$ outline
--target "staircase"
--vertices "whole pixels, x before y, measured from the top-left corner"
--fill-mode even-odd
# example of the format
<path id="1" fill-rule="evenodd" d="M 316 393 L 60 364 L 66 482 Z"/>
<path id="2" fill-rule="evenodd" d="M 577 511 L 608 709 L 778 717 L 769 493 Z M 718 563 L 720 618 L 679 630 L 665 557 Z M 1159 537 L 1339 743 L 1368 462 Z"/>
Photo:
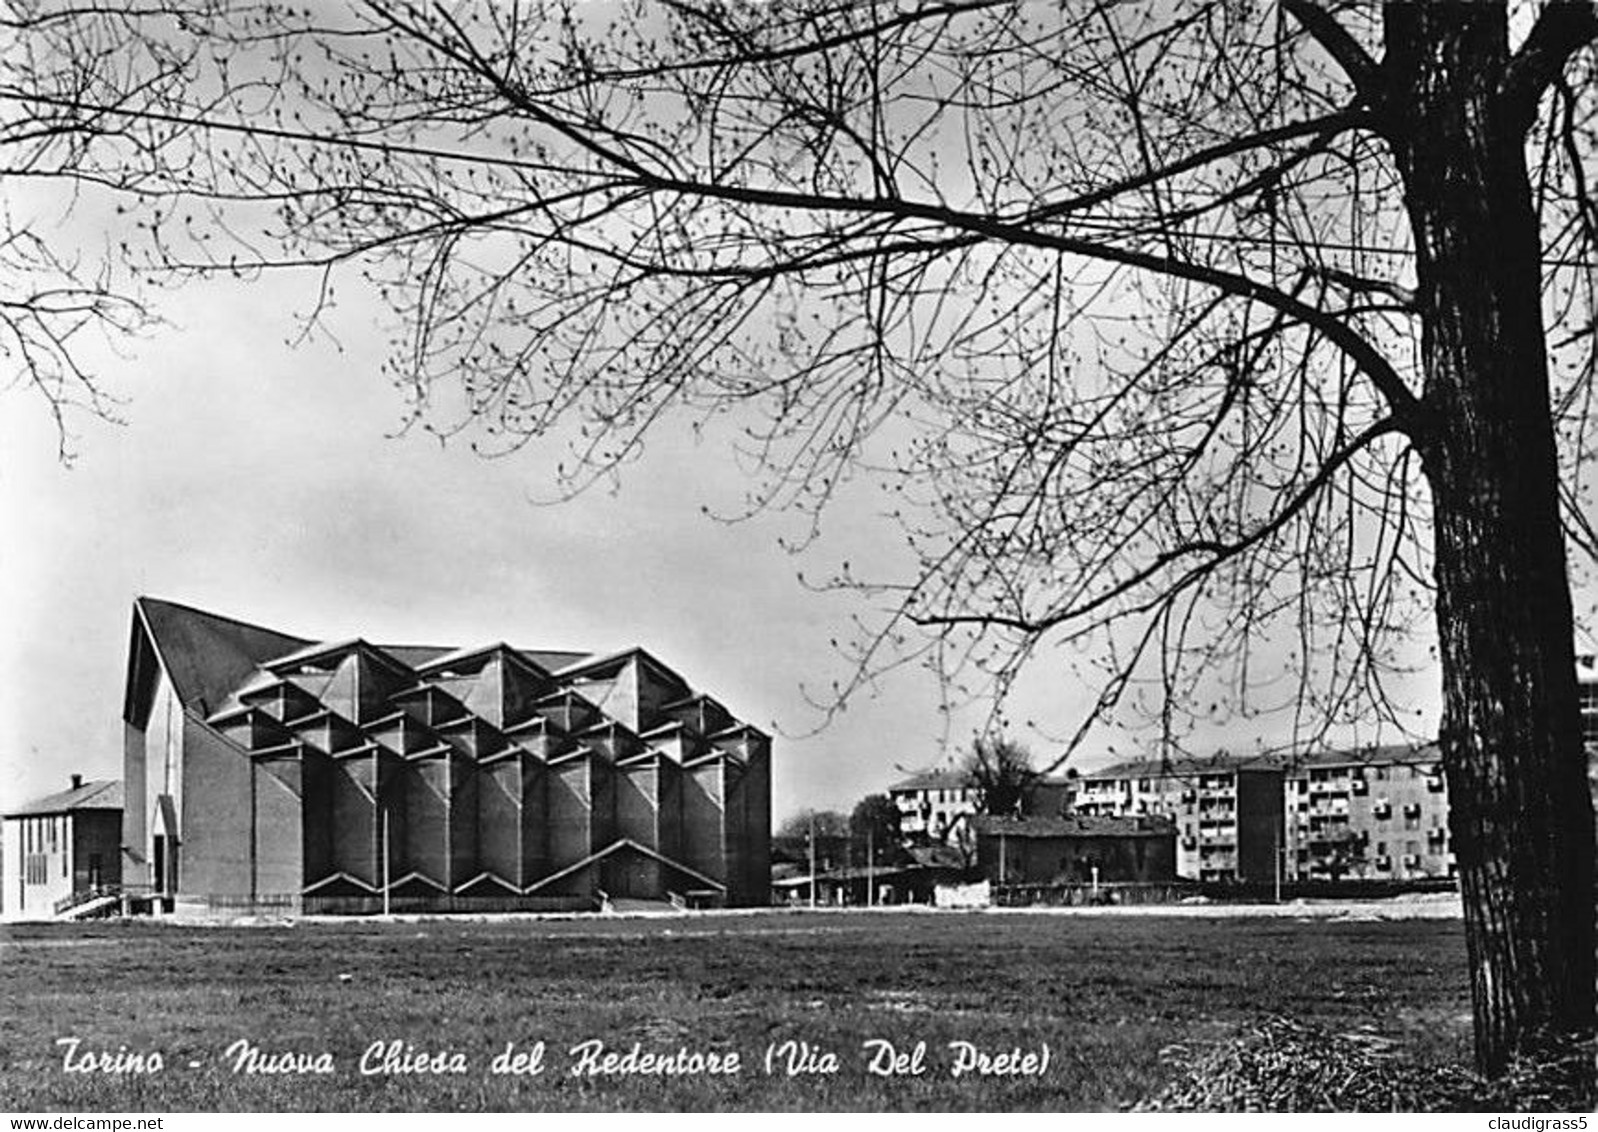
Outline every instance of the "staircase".
<path id="1" fill-rule="evenodd" d="M 606 899 L 603 906 L 604 912 L 612 914 L 676 914 L 681 910 L 669 900 L 612 896 Z"/>
<path id="2" fill-rule="evenodd" d="M 120 892 L 102 892 L 79 893 L 57 902 L 54 909 L 56 921 L 75 921 L 119 914 L 121 899 Z"/>

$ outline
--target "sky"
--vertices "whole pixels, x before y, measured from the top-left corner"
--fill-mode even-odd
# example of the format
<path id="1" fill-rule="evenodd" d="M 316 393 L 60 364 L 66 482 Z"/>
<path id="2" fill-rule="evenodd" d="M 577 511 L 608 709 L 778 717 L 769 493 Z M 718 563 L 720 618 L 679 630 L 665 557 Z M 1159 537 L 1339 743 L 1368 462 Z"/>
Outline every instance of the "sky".
<path id="1" fill-rule="evenodd" d="M 945 720 L 932 676 L 912 669 L 856 696 L 830 724 L 808 701 L 851 672 L 832 644 L 867 607 L 854 595 L 816 594 L 797 579 L 845 556 L 856 563 L 891 560 L 898 538 L 859 492 L 830 516 L 821 554 L 793 558 L 777 542 L 792 524 L 771 516 L 731 525 L 706 517 L 703 507 L 731 509 L 745 488 L 725 447 L 668 425 L 619 484 L 558 506 L 533 502 L 549 490 L 545 453 L 535 450 L 490 460 L 416 432 L 398 436 L 405 402 L 379 371 L 385 346 L 372 311 L 354 300 L 334 321 L 340 338 L 293 345 L 309 281 L 288 275 L 252 284 L 213 282 L 155 296 L 169 324 L 116 352 L 93 351 L 102 380 L 122 401 L 120 426 L 78 416 L 70 466 L 57 459 L 55 429 L 40 400 L 22 387 L 0 393 L 0 512 L 6 523 L 0 574 L 0 811 L 66 786 L 69 775 L 120 777 L 122 691 L 132 599 L 152 595 L 311 638 L 461 645 L 505 640 L 526 647 L 603 651 L 640 643 L 743 718 L 775 734 L 773 796 L 777 821 L 805 807 L 845 808 L 911 770 L 944 762 L 982 719 Z M 1085 699 L 1042 680 L 1031 713 L 1065 733 Z"/>
<path id="2" fill-rule="evenodd" d="M 385 351 L 374 308 L 350 301 L 333 323 L 340 337 L 294 344 L 310 282 L 289 274 L 250 284 L 215 281 L 156 296 L 169 324 L 116 352 L 94 352 L 103 382 L 123 400 L 121 425 L 77 417 L 71 464 L 58 460 L 55 428 L 37 398 L 17 387 L 0 394 L 0 513 L 6 521 L 0 576 L 0 811 L 66 786 L 69 776 L 120 777 L 120 711 L 132 599 L 152 595 L 310 638 L 460 646 L 504 640 L 523 647 L 601 651 L 644 645 L 742 718 L 774 733 L 773 808 L 776 823 L 806 808 L 846 808 L 904 775 L 955 758 L 986 719 L 981 711 L 946 717 L 933 675 L 910 667 L 855 695 L 830 722 L 809 702 L 852 671 L 834 645 L 869 608 L 858 595 L 818 593 L 799 582 L 846 557 L 856 564 L 893 564 L 899 534 L 871 509 L 869 485 L 839 501 L 818 551 L 794 558 L 778 544 L 793 524 L 771 515 L 729 526 L 703 512 L 734 507 L 746 486 L 725 446 L 668 424 L 613 491 L 599 489 L 566 504 L 546 505 L 556 453 L 533 449 L 491 460 L 417 432 L 400 434 L 405 401 L 378 370 Z M 1089 705 L 1088 691 L 1044 652 L 1023 683 L 1010 717 L 1037 723 L 1014 732 L 1042 762 L 1052 758 Z M 1071 763 L 1086 770 L 1145 750 L 1101 732 Z M 1238 736 L 1218 732 L 1212 742 L 1238 749 Z"/>
<path id="3" fill-rule="evenodd" d="M 357 289 L 345 295 L 331 322 L 339 338 L 294 343 L 316 279 L 288 272 L 249 284 L 213 279 L 154 296 L 169 324 L 117 351 L 86 348 L 108 388 L 124 400 L 121 425 L 77 417 L 72 464 L 59 461 L 53 421 L 27 388 L 0 386 L 0 693 L 0 812 L 65 785 L 69 775 L 120 776 L 122 691 L 132 600 L 142 593 L 311 638 L 463 646 L 505 640 L 524 647 L 601 652 L 641 644 L 742 718 L 773 733 L 773 812 L 778 821 L 807 807 L 846 808 L 904 775 L 954 758 L 986 720 L 980 709 L 946 717 L 934 675 L 911 666 L 860 692 L 830 722 L 808 702 L 852 671 L 832 642 L 852 637 L 852 617 L 872 612 L 860 595 L 818 593 L 800 583 L 847 560 L 861 576 L 881 576 L 904 555 L 896 528 L 876 512 L 870 482 L 858 484 L 831 507 L 822 543 L 797 559 L 778 544 L 796 525 L 775 515 L 727 526 L 703 512 L 736 510 L 746 486 L 728 449 L 713 437 L 697 444 L 683 422 L 667 422 L 613 491 L 595 490 L 570 503 L 547 507 L 558 444 L 485 460 L 463 442 L 443 445 L 419 431 L 399 434 L 406 404 L 380 371 L 389 345 L 376 327 L 377 306 Z M 1008 712 L 1039 763 L 1050 763 L 1088 710 L 1093 691 L 1073 678 L 1063 657 L 1042 651 Z M 1085 769 L 1148 751 L 1149 739 L 1095 732 L 1073 764 Z M 1197 742 L 1232 748 L 1273 737 L 1266 722 L 1251 736 L 1223 728 Z M 1413 689 L 1422 708 L 1435 689 L 1430 678 Z"/>

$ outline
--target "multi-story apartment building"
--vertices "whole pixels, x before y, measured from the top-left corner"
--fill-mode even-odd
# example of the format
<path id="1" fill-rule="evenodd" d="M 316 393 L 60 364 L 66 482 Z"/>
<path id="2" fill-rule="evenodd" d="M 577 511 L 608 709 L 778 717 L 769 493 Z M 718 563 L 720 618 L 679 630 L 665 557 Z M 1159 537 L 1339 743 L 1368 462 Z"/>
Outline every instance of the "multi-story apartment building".
<path id="1" fill-rule="evenodd" d="M 1577 670 L 1578 692 L 1583 724 L 1583 736 L 1591 755 L 1598 760 L 1598 656 L 1591 654 L 1580 654 L 1577 658 Z M 1598 762 L 1593 760 L 1592 765 L 1598 768 Z"/>
<path id="2" fill-rule="evenodd" d="M 1598 810 L 1598 656 L 1589 653 L 1577 655 L 1578 692 L 1588 764 L 1588 781 L 1590 794 L 1594 807 Z"/>
<path id="3" fill-rule="evenodd" d="M 1407 746 L 1323 753 L 1298 759 L 1284 780 L 1287 841 L 1285 875 L 1292 880 L 1405 880 L 1453 877 L 1455 870 L 1448 832 L 1448 798 L 1436 746 L 1416 748 Z"/>
<path id="4" fill-rule="evenodd" d="M 981 791 L 966 774 L 951 767 L 917 773 L 889 786 L 888 793 L 899 811 L 901 835 L 908 840 L 919 840 L 975 846 L 969 820 L 981 811 Z M 1022 797 L 1021 815 L 1031 817 L 1056 817 L 1072 811 L 1078 787 L 1076 778 L 1039 777 L 1028 786 Z"/>
<path id="5" fill-rule="evenodd" d="M 1179 759 L 1130 761 L 1085 774 L 1080 778 L 1075 809 L 1078 814 L 1109 816 L 1165 815 L 1176 824 L 1176 874 L 1193 880 L 1265 882 L 1274 878 L 1277 858 L 1283 842 L 1283 773 L 1279 766 L 1262 760 L 1237 760 L 1221 756 L 1208 760 Z"/>
<path id="6" fill-rule="evenodd" d="M 891 785 L 887 791 L 899 811 L 901 836 L 911 840 L 958 841 L 967 820 L 979 811 L 980 792 L 965 775 L 953 769 L 937 769 L 918 773 Z"/>

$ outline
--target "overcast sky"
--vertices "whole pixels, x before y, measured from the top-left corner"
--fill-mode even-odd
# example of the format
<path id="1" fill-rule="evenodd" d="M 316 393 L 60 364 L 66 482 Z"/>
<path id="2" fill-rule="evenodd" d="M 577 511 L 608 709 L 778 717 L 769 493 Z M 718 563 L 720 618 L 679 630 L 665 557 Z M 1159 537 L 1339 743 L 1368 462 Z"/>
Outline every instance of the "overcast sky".
<path id="1" fill-rule="evenodd" d="M 859 597 L 814 593 L 796 580 L 848 556 L 855 564 L 890 561 L 899 542 L 892 527 L 875 516 L 864 487 L 835 510 L 820 552 L 795 560 L 777 545 L 784 523 L 770 517 L 730 526 L 706 518 L 701 507 L 733 506 L 744 486 L 724 446 L 690 441 L 684 428 L 663 432 L 614 493 L 596 492 L 557 507 L 531 502 L 549 489 L 545 454 L 535 450 L 491 461 L 419 434 L 392 436 L 404 415 L 403 400 L 378 371 L 385 347 L 372 311 L 355 302 L 336 319 L 341 341 L 291 345 L 309 282 L 286 276 L 250 285 L 214 282 L 160 297 L 172 325 L 99 365 L 109 387 L 126 400 L 122 427 L 79 418 L 74 465 L 61 465 L 50 419 L 26 390 L 11 389 L 0 402 L 0 511 L 8 520 L 0 576 L 0 810 L 64 786 L 69 774 L 120 776 L 120 708 L 131 600 L 146 593 L 312 638 L 364 637 L 379 642 L 466 645 L 503 639 L 522 646 L 601 651 L 641 643 L 747 720 L 775 732 L 773 809 L 778 821 L 804 807 L 846 807 L 901 774 L 945 760 L 981 720 L 974 714 L 945 723 L 934 679 L 914 669 L 859 697 L 826 728 L 804 695 L 850 673 L 831 641 L 848 635 L 850 614 L 866 611 Z M 1061 736 L 1076 726 L 1087 703 L 1085 690 L 1045 653 L 1012 715 Z M 1076 762 L 1085 767 L 1140 752 L 1138 738 L 1097 736 Z M 1056 750 L 1039 732 L 1018 729 L 1040 757 Z M 1213 742 L 1239 749 L 1248 737 L 1221 729 Z"/>
<path id="2" fill-rule="evenodd" d="M 419 434 L 394 437 L 406 406 L 379 370 L 389 344 L 375 328 L 376 306 L 353 291 L 333 320 L 340 339 L 290 345 L 316 280 L 288 274 L 250 285 L 211 281 L 157 297 L 171 325 L 97 365 L 109 389 L 127 400 L 120 428 L 79 417 L 73 467 L 62 466 L 50 417 L 25 387 L 0 392 L 0 626 L 0 811 L 65 785 L 69 774 L 120 776 L 122 691 L 131 600 L 145 593 L 311 638 L 465 646 L 502 640 L 528 647 L 601 651 L 642 644 L 746 720 L 775 733 L 773 810 L 778 821 L 804 807 L 846 807 L 912 769 L 938 764 L 969 742 L 981 711 L 946 720 L 932 675 L 914 667 L 859 695 L 828 726 L 805 700 L 851 672 L 831 642 L 851 636 L 851 615 L 871 613 L 861 597 L 810 591 L 796 575 L 822 576 L 843 559 L 869 577 L 902 555 L 897 530 L 875 512 L 872 484 L 857 484 L 828 515 L 827 538 L 802 560 L 788 556 L 777 541 L 794 526 L 770 516 L 728 527 L 704 516 L 702 508 L 734 510 L 746 486 L 724 444 L 695 444 L 680 423 L 657 434 L 617 489 L 551 508 L 530 501 L 550 493 L 554 450 L 530 450 L 490 461 Z M 1043 650 L 1009 714 L 1040 763 L 1050 761 L 1092 701 L 1061 656 Z M 1150 750 L 1150 735 L 1094 733 L 1075 764 L 1087 768 Z M 1195 742 L 1235 750 L 1286 738 L 1287 720 L 1262 720 L 1244 732 L 1225 722 Z M 1423 717 L 1433 713 L 1436 678 L 1430 673 L 1403 690 Z"/>
<path id="3" fill-rule="evenodd" d="M 642 643 L 745 719 L 775 731 L 774 808 L 778 820 L 804 806 L 844 806 L 894 780 L 900 767 L 930 766 L 970 735 L 976 717 L 945 727 L 933 679 L 914 671 L 857 700 L 825 730 L 806 737 L 821 721 L 800 690 L 848 677 L 848 665 L 830 645 L 865 608 L 857 597 L 815 594 L 796 580 L 846 556 L 857 564 L 891 554 L 898 541 L 861 492 L 836 512 L 821 554 L 797 561 L 778 546 L 783 523 L 765 518 L 730 527 L 703 516 L 701 506 L 733 505 L 744 487 L 724 446 L 688 440 L 685 428 L 663 433 L 617 490 L 551 508 L 529 501 L 549 488 L 541 452 L 489 460 L 418 434 L 394 438 L 405 404 L 379 371 L 385 343 L 358 301 L 337 318 L 342 342 L 289 345 L 310 285 L 301 277 L 252 284 L 213 283 L 158 297 L 172 324 L 99 367 L 109 387 L 125 399 L 123 427 L 79 418 L 73 466 L 57 461 L 55 432 L 40 402 L 23 388 L 0 398 L 0 510 L 8 523 L 0 565 L 0 811 L 65 785 L 68 775 L 120 776 L 120 709 L 131 601 L 138 594 L 158 596 L 309 637 L 462 645 L 505 639 L 524 646 L 601 650 Z M 1079 690 L 1040 678 L 1048 692 L 1030 697 L 1039 721 L 1064 734 L 1082 708 Z"/>

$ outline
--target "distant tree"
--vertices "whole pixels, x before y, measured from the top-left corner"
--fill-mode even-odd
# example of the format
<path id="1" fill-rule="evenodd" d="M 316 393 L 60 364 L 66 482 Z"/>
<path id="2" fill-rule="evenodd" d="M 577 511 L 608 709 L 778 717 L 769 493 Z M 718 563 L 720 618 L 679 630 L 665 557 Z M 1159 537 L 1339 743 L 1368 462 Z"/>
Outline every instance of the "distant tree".
<path id="1" fill-rule="evenodd" d="M 888 794 L 865 795 L 855 806 L 850 816 L 850 827 L 857 851 L 855 855 L 862 861 L 866 859 L 867 845 L 871 847 L 872 860 L 880 861 L 898 847 L 901 841 L 900 814 L 898 807 Z"/>
<path id="2" fill-rule="evenodd" d="M 849 838 L 850 834 L 850 816 L 838 811 L 805 809 L 786 820 L 778 829 L 777 837 L 784 840 L 803 839 L 813 836 L 819 839 Z"/>
<path id="3" fill-rule="evenodd" d="M 1333 839 L 1325 853 L 1324 860 L 1331 879 L 1334 883 L 1358 871 L 1360 867 L 1367 863 L 1367 841 L 1351 831 L 1347 831 Z"/>
<path id="4" fill-rule="evenodd" d="M 962 771 L 968 782 L 978 790 L 977 809 L 982 813 L 992 815 L 1017 815 L 1021 812 L 1026 792 L 1039 776 L 1029 751 L 1023 746 L 1009 739 L 978 737 L 962 764 Z"/>

